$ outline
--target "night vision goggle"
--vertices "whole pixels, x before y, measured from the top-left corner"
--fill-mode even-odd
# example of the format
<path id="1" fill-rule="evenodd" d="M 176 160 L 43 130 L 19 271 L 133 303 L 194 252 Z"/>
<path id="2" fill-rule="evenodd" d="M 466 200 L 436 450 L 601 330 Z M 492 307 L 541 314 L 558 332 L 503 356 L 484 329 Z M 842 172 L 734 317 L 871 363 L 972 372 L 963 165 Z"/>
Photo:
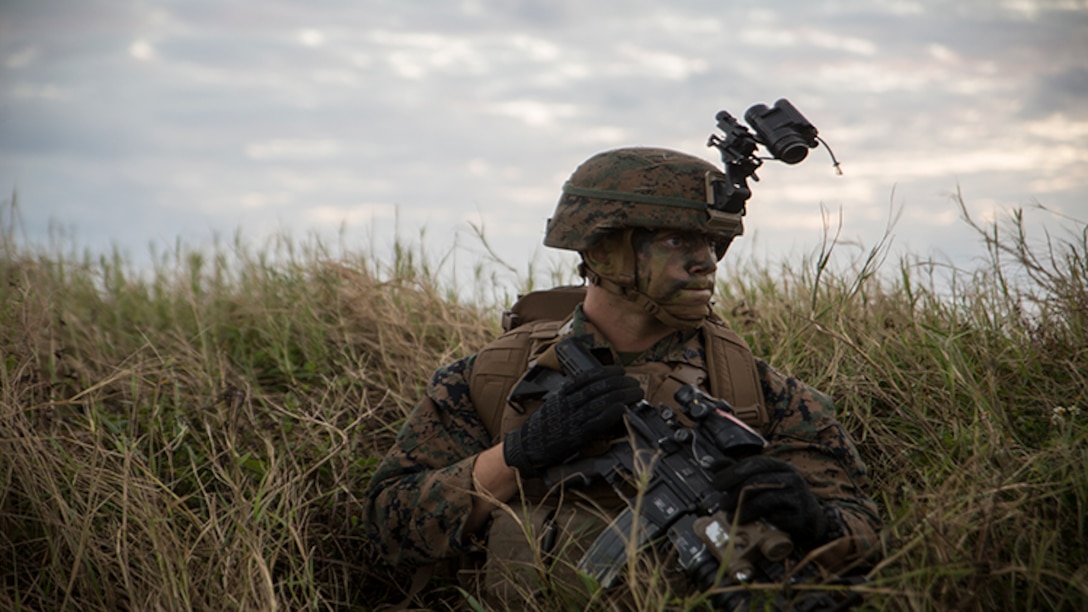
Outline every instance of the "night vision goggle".
<path id="1" fill-rule="evenodd" d="M 755 173 L 765 159 L 774 159 L 792 165 L 805 159 L 809 149 L 822 144 L 827 148 L 837 172 L 841 175 L 841 168 L 832 151 L 818 135 L 818 130 L 785 98 L 776 101 L 772 108 L 762 104 L 752 105 L 743 116 L 756 132 L 751 132 L 726 111 L 719 111 L 716 116 L 717 126 L 725 133 L 724 138 L 713 133 L 706 144 L 719 149 L 725 169 L 725 180 L 715 182 L 713 186 L 715 193 L 712 201 L 724 211 L 744 215 L 746 202 L 751 195 L 751 191 L 747 184 L 748 177 L 759 180 Z M 757 145 L 765 146 L 770 154 L 769 158 L 756 157 Z"/>

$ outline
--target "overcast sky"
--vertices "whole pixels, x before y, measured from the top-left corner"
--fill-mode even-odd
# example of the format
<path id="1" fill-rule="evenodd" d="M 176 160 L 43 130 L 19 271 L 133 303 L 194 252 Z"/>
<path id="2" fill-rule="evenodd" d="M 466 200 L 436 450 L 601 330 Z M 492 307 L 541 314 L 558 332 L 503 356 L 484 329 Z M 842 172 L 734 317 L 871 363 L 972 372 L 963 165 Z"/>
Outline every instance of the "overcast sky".
<path id="1" fill-rule="evenodd" d="M 822 148 L 796 167 L 770 161 L 762 167 L 737 250 L 773 259 L 800 257 L 821 242 L 822 208 L 844 219 L 844 236 L 870 247 L 879 241 L 893 209 L 903 210 L 894 231 L 896 250 L 967 263 L 984 252 L 965 227 L 949 194 L 960 188 L 972 213 L 984 220 L 1037 202 L 1067 217 L 1032 214 L 1032 222 L 1077 232 L 1088 215 L 1088 0 L 804 0 L 758 1 L 418 0 L 0 0 L 0 188 L 15 192 L 29 238 L 44 242 L 52 224 L 96 250 L 115 244 L 136 261 L 146 256 L 152 243 L 171 248 L 178 239 L 196 246 L 239 231 L 256 242 L 276 232 L 337 234 L 343 222 L 352 246 L 381 253 L 396 232 L 413 241 L 423 227 L 432 253 L 448 252 L 456 235 L 462 264 L 481 252 L 468 226 L 480 222 L 497 253 L 520 270 L 549 252 L 539 244 L 563 182 L 580 162 L 598 151 L 626 145 L 666 146 L 721 161 L 706 145 L 719 109 L 740 117 L 749 106 L 787 97 L 815 124 L 843 164 L 838 177 Z"/>

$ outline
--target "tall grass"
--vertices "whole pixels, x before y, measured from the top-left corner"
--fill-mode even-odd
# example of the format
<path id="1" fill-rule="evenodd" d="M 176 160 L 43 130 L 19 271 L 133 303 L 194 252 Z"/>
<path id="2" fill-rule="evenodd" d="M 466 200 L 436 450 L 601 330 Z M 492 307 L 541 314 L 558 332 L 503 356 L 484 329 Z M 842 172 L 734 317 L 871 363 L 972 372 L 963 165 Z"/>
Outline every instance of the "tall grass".
<path id="1" fill-rule="evenodd" d="M 203 251 L 180 245 L 156 256 L 153 271 L 136 271 L 119 253 L 77 255 L 77 250 L 29 244 L 19 234 L 14 201 L 4 205 L 0 240 L 0 608 L 17 610 L 368 609 L 402 601 L 412 574 L 382 565 L 359 528 L 359 498 L 367 479 L 435 367 L 481 346 L 497 332 L 496 303 L 464 303 L 420 249 L 402 243 L 384 263 L 370 254 L 334 254 L 319 241 L 279 236 L 255 250 L 239 238 Z M 888 551 L 863 590 L 872 609 L 1080 610 L 1088 604 L 1088 246 L 1084 232 L 1031 245 L 1021 215 L 987 226 L 967 217 L 991 263 L 978 269 L 952 271 L 908 257 L 890 264 L 884 242 L 857 258 L 854 266 L 832 268 L 833 239 L 809 260 L 773 265 L 752 262 L 723 271 L 718 293 L 722 313 L 770 363 L 834 395 L 844 423 L 858 441 L 873 473 L 873 493 L 887 517 Z M 453 607 L 468 603 L 452 584 L 437 579 L 414 605 Z M 663 606 L 667 596 L 645 598 Z"/>
<path id="2" fill-rule="evenodd" d="M 331 261 L 320 244 L 300 244 L 279 236 L 256 254 L 239 242 L 207 254 L 184 249 L 160 257 L 151 275 L 138 276 L 117 255 L 72 259 L 17 243 L 9 226 L 0 245 L 0 353 L 0 609 L 329 609 L 395 597 L 396 576 L 380 571 L 357 527 L 357 501 L 372 468 L 436 366 L 479 345 L 496 330 L 480 309 L 451 302 L 415 265 L 398 260 L 386 265 L 362 259 Z"/>
<path id="3" fill-rule="evenodd" d="M 871 600 L 881 609 L 1080 610 L 1088 603 L 1088 455 L 1088 363 L 1086 259 L 1088 234 L 1083 225 L 1065 240 L 1048 239 L 1041 253 L 1029 243 L 1022 212 L 988 227 L 970 218 L 963 206 L 964 217 L 990 255 L 990 266 L 969 271 L 944 269 L 933 262 L 903 259 L 893 274 L 876 269 L 884 259 L 883 244 L 859 257 L 849 273 L 829 273 L 821 267 L 834 243 L 798 269 L 762 270 L 724 285 L 724 303 L 734 303 L 734 324 L 744 331 L 754 350 L 775 364 L 834 394 L 841 418 L 858 441 L 874 476 L 874 493 L 889 519 L 890 546 L 886 560 L 873 572 L 872 586 L 883 594 Z"/>

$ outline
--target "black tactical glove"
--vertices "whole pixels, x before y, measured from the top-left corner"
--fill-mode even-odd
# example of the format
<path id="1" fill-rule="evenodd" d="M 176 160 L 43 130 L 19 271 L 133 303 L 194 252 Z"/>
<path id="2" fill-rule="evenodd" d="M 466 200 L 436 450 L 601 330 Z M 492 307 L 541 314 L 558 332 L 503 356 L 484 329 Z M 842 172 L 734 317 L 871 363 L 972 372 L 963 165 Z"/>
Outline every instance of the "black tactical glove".
<path id="1" fill-rule="evenodd" d="M 540 470 L 559 463 L 571 457 L 587 443 L 615 427 L 621 420 L 626 406 L 642 399 L 643 392 L 636 380 L 625 375 L 622 366 L 612 365 L 583 373 L 568 380 L 555 392 L 548 396 L 543 406 L 527 418 L 522 427 L 507 434 L 504 440 L 504 458 L 507 464 L 526 476 L 536 475 Z"/>
<path id="2" fill-rule="evenodd" d="M 741 525 L 761 519 L 790 534 L 794 542 L 803 548 L 810 549 L 825 543 L 834 528 L 824 506 L 816 497 L 801 474 L 791 464 L 767 456 L 757 455 L 742 460 L 714 474 L 714 485 L 726 494 L 723 506 L 729 512 L 740 512 L 736 519 Z"/>

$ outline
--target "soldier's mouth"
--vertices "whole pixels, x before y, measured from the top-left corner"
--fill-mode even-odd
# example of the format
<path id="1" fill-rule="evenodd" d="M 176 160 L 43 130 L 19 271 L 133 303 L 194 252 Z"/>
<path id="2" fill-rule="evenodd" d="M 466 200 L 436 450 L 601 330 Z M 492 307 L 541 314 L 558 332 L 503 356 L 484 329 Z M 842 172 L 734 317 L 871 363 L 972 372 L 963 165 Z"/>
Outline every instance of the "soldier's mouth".
<path id="1" fill-rule="evenodd" d="M 709 287 L 698 285 L 686 286 L 678 288 L 672 293 L 673 301 L 682 302 L 705 302 L 710 300 L 713 296 L 713 290 Z"/>

